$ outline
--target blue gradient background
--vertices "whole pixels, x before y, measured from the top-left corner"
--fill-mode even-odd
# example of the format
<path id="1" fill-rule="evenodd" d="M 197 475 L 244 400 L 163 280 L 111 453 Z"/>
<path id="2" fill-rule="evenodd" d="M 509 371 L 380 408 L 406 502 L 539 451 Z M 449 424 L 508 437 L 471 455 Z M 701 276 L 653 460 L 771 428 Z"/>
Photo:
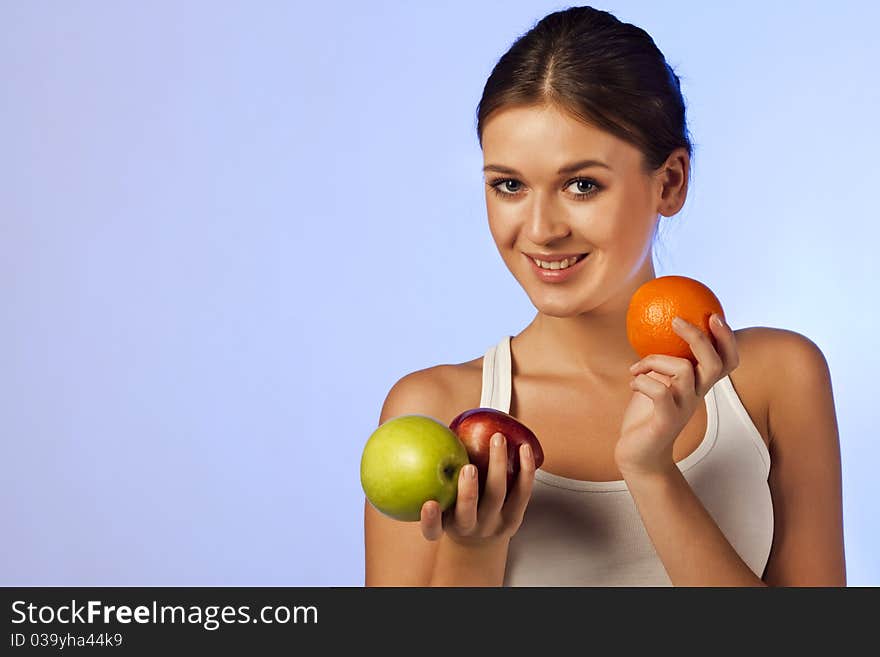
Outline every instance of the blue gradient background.
<path id="1" fill-rule="evenodd" d="M 390 386 L 406 373 L 439 363 L 467 361 L 529 322 L 535 311 L 499 256 L 488 230 L 474 115 L 485 80 L 501 53 L 544 14 L 568 6 L 534 1 L 413 3 L 179 2 L 0 2 L 0 455 L 2 466 L 0 585 L 363 585 L 363 498 L 358 475 L 359 457 Z M 763 324 L 802 332 L 822 347 L 832 370 L 842 447 L 847 565 L 850 585 L 880 585 L 876 417 L 878 184 L 878 4 L 869 2 L 753 2 L 721 3 L 629 1 L 598 5 L 648 30 L 681 78 L 696 148 L 690 196 L 682 212 L 665 222 L 656 272 L 695 276 L 715 289 L 734 328 Z"/>

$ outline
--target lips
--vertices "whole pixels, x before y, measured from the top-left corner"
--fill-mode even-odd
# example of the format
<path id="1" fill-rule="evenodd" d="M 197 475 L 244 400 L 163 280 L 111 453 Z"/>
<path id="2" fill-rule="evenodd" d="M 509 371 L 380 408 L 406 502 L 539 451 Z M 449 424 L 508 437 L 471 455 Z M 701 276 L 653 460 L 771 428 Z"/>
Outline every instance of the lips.
<path id="1" fill-rule="evenodd" d="M 590 253 L 587 253 L 573 264 L 563 269 L 544 269 L 537 265 L 533 259 L 525 254 L 524 255 L 527 259 L 530 268 L 540 280 L 546 283 L 560 283 L 569 279 L 583 269 L 586 263 L 589 259 Z"/>
<path id="2" fill-rule="evenodd" d="M 558 263 L 567 262 L 570 264 L 565 268 L 572 267 L 587 257 L 590 254 L 586 253 L 584 254 L 573 254 L 559 260 L 545 260 L 542 258 L 538 258 L 543 263 Z M 559 268 L 548 268 L 547 271 L 559 271 Z M 530 259 L 536 266 L 541 267 L 531 257 Z"/>
<path id="3" fill-rule="evenodd" d="M 561 261 L 573 257 L 578 257 L 589 254 L 586 252 L 582 252 L 580 253 L 549 254 L 531 253 L 523 253 L 528 257 L 548 262 Z"/>

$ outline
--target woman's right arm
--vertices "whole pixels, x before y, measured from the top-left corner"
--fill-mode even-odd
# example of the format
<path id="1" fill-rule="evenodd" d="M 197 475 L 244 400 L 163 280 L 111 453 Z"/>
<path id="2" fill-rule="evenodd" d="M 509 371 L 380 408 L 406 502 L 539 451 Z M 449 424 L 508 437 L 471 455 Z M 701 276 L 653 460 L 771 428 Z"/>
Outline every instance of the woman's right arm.
<path id="1" fill-rule="evenodd" d="M 466 479 L 468 467 L 461 469 L 455 508 L 440 516 L 428 517 L 429 511 L 439 509 L 435 501 L 423 505 L 421 522 L 396 521 L 380 513 L 365 499 L 364 521 L 365 541 L 365 586 L 502 586 L 509 541 L 521 521 L 531 490 L 534 470 L 532 457 L 521 455 L 521 470 L 516 490 L 504 501 L 506 470 L 506 446 L 490 449 L 490 468 L 484 500 L 479 502 L 479 518 L 477 512 L 478 495 L 476 479 Z M 443 379 L 441 366 L 410 373 L 398 381 L 388 393 L 379 420 L 380 425 L 390 418 L 405 414 L 418 413 L 431 416 L 447 424 L 462 410 L 454 407 L 451 386 Z"/>

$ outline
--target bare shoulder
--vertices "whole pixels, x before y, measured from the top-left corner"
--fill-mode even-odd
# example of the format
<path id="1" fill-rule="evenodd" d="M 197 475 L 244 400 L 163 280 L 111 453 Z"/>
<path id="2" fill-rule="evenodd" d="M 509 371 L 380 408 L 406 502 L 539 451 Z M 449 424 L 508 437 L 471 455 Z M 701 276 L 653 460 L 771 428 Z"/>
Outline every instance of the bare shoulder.
<path id="1" fill-rule="evenodd" d="M 753 398 L 753 407 L 760 407 L 756 412 L 763 414 L 767 441 L 771 441 L 774 435 L 773 426 L 773 413 L 791 398 L 790 392 L 792 385 L 812 387 L 813 391 L 805 394 L 821 395 L 824 381 L 830 386 L 829 368 L 823 352 L 815 342 L 806 336 L 793 330 L 770 327 L 748 327 L 734 331 L 740 356 L 740 365 L 730 376 L 740 395 Z M 741 385 L 735 384 L 738 378 Z"/>
<path id="2" fill-rule="evenodd" d="M 405 412 L 422 413 L 433 417 L 447 424 L 465 408 L 469 407 L 467 402 L 473 381 L 473 360 L 467 363 L 453 364 L 439 364 L 411 372 L 400 378 L 390 389 L 383 406 L 380 422 Z"/>
<path id="3" fill-rule="evenodd" d="M 754 345 L 769 351 L 780 349 L 791 351 L 809 353 L 814 357 L 821 357 L 822 353 L 820 348 L 809 338 L 793 330 L 771 327 L 744 327 L 734 331 L 738 341 L 743 340 L 748 341 L 750 345 Z"/>
<path id="4" fill-rule="evenodd" d="M 737 341 L 737 347 L 740 352 L 747 352 L 748 360 L 746 366 L 760 374 L 761 379 L 773 385 L 786 382 L 792 375 L 803 374 L 820 374 L 827 371 L 828 367 L 824 353 L 814 341 L 800 333 L 786 329 L 767 327 L 749 327 L 734 331 Z"/>

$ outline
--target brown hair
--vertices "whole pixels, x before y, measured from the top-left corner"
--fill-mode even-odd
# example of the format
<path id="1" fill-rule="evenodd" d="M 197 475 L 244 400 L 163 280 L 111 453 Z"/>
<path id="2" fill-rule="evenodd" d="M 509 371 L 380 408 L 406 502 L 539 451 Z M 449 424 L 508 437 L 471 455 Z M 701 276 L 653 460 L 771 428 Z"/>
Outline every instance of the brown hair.
<path id="1" fill-rule="evenodd" d="M 483 128 L 488 118 L 494 111 L 507 106 L 553 105 L 585 122 L 611 133 L 637 147 L 643 154 L 644 171 L 649 173 L 659 168 L 676 148 L 685 147 L 690 157 L 693 151 L 686 122 L 686 108 L 678 77 L 669 65 L 649 34 L 637 26 L 622 22 L 610 13 L 587 6 L 578 6 L 548 14 L 517 40 L 499 59 L 486 82 L 477 110 L 477 134 L 481 148 Z"/>
<path id="2" fill-rule="evenodd" d="M 686 104 L 680 88 L 680 80 L 648 33 L 640 27 L 620 21 L 613 14 L 587 6 L 576 6 L 548 14 L 517 40 L 499 59 L 486 82 L 477 110 L 476 129 L 481 149 L 483 129 L 490 114 L 503 107 L 552 105 L 586 123 L 598 127 L 637 147 L 643 155 L 643 170 L 646 175 L 656 171 L 676 148 L 684 147 L 692 159 L 693 148 L 686 120 Z M 657 222 L 651 246 L 657 246 L 661 222 Z"/>

